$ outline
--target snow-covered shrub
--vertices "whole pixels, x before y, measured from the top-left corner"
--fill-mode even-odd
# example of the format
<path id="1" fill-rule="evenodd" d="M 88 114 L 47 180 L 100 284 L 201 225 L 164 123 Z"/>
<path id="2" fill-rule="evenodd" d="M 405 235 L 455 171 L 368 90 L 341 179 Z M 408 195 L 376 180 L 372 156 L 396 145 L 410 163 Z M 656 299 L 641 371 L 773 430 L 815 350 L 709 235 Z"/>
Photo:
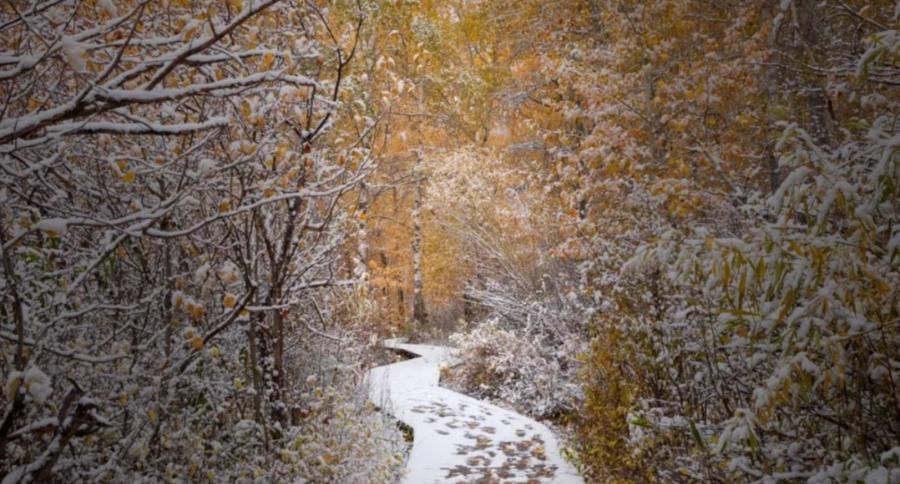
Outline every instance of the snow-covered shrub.
<path id="1" fill-rule="evenodd" d="M 435 165 L 428 189 L 429 209 L 446 213 L 441 231 L 454 238 L 451 245 L 463 260 L 448 260 L 447 265 L 464 265 L 471 274 L 464 283 L 462 332 L 451 337 L 452 343 L 462 350 L 462 365 L 452 371 L 465 391 L 480 396 L 502 400 L 535 417 L 556 418 L 567 416 L 575 409 L 579 392 L 575 377 L 579 354 L 586 350 L 588 342 L 587 325 L 592 306 L 589 299 L 578 294 L 578 267 L 552 253 L 560 241 L 554 228 L 558 223 L 554 206 L 547 205 L 534 174 L 541 166 L 488 149 L 450 152 L 442 164 Z"/>
<path id="2" fill-rule="evenodd" d="M 897 188 L 900 176 L 895 115 L 875 117 L 869 126 L 834 150 L 821 146 L 796 125 L 788 125 L 781 140 L 781 165 L 791 173 L 768 201 L 772 222 L 762 222 L 738 239 L 687 239 L 674 265 L 680 271 L 682 284 L 701 278 L 707 282 L 693 290 L 698 299 L 687 302 L 671 322 L 707 329 L 699 334 L 721 340 L 717 366 L 712 370 L 697 369 L 695 379 L 716 388 L 731 380 L 743 383 L 738 387 L 717 392 L 723 397 L 720 426 L 714 451 L 729 458 L 735 470 L 751 475 L 790 472 L 797 476 L 812 477 L 822 471 L 821 460 L 833 464 L 841 462 L 847 472 L 864 464 L 881 467 L 878 455 L 890 451 L 900 439 L 900 426 L 886 423 L 900 421 L 897 381 L 900 377 L 897 288 L 900 284 L 896 222 L 900 216 Z M 900 478 L 900 466 L 893 464 L 891 481 Z M 776 470 L 780 461 L 789 471 Z"/>
<path id="3" fill-rule="evenodd" d="M 586 395 L 580 426 L 582 460 L 603 463 L 602 470 L 621 477 L 652 469 L 655 476 L 732 479 L 804 479 L 814 482 L 854 481 L 895 482 L 900 476 L 900 466 L 893 452 L 900 437 L 897 385 L 900 378 L 897 291 L 900 284 L 896 222 L 900 216 L 896 187 L 900 185 L 900 162 L 896 145 L 897 127 L 883 115 L 836 150 L 820 146 L 798 125 L 786 125 L 780 144 L 781 164 L 788 173 L 780 189 L 761 202 L 743 207 L 745 228 L 732 232 L 707 225 L 671 231 L 638 249 L 619 272 L 617 284 L 629 290 L 610 293 L 609 308 L 593 318 L 597 337 L 582 376 Z"/>
<path id="4" fill-rule="evenodd" d="M 574 377 L 576 361 L 571 347 L 551 345 L 543 336 L 505 329 L 496 318 L 484 322 L 468 333 L 458 333 L 451 336 L 451 343 L 458 349 L 463 362 L 459 368 L 453 371 L 454 380 L 468 393 L 479 397 L 499 400 L 538 418 L 559 418 L 573 411 L 580 391 Z"/>
<path id="5" fill-rule="evenodd" d="M 895 450 L 900 434 L 900 393 L 896 384 L 900 377 L 897 289 L 900 285 L 898 220 L 900 216 L 897 104 L 891 104 L 891 114 L 878 114 L 846 131 L 837 147 L 824 146 L 796 123 L 785 124 L 777 149 L 785 178 L 776 192 L 741 206 L 742 222 L 738 229 L 706 224 L 673 228 L 641 247 L 619 272 L 619 284 L 631 289 L 609 299 L 610 309 L 594 318 L 599 343 L 618 335 L 629 350 L 623 352 L 609 344 L 595 345 L 588 362 L 581 456 L 589 462 L 598 446 L 615 453 L 625 465 L 619 476 L 652 466 L 654 474 L 666 478 L 783 480 L 897 482 L 900 472 Z M 613 436 L 590 427 L 604 415 L 613 415 Z"/>
<path id="6" fill-rule="evenodd" d="M 301 482 L 379 483 L 395 481 L 405 465 L 405 443 L 399 429 L 391 418 L 375 410 L 374 405 L 352 387 L 316 387 L 314 382 L 310 382 L 310 389 L 305 399 L 303 420 L 288 430 L 288 438 L 281 452 L 282 461 L 292 467 L 292 475 L 301 477 Z"/>
<path id="7" fill-rule="evenodd" d="M 562 190 L 571 211 L 561 225 L 574 233 L 560 249 L 584 261 L 588 282 L 580 293 L 593 295 L 598 309 L 591 324 L 594 341 L 581 374 L 585 396 L 578 425 L 580 457 L 590 480 L 722 481 L 899 482 L 895 447 L 900 440 L 898 302 L 900 282 L 898 132 L 897 10 L 891 2 L 784 1 L 774 9 L 753 1 L 729 3 L 730 14 L 721 25 L 701 21 L 684 30 L 667 15 L 709 8 L 709 2 L 610 2 L 602 8 L 604 30 L 583 49 L 592 61 L 579 68 L 567 57 L 559 74 L 574 73 L 558 105 L 572 106 L 572 117 L 586 117 L 587 130 L 572 128 L 558 148 Z M 707 48 L 694 50 L 687 44 L 706 38 Z M 647 36 L 664 39 L 652 48 L 642 42 Z M 659 26 L 642 23 L 638 18 L 661 18 Z M 702 72 L 704 83 L 689 78 Z M 843 16 L 841 10 L 865 15 Z M 703 69 L 681 69 L 690 63 Z"/>

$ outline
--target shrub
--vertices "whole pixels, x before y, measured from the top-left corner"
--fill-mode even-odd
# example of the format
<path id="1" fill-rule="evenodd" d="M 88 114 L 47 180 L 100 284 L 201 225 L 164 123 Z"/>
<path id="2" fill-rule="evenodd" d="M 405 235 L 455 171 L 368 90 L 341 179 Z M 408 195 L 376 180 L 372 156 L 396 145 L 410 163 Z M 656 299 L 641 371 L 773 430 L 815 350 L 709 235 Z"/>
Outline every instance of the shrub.
<path id="1" fill-rule="evenodd" d="M 577 365 L 575 353 L 548 343 L 542 336 L 503 328 L 498 319 L 491 319 L 479 325 L 469 333 L 459 333 L 451 336 L 451 343 L 459 349 L 463 363 L 456 372 L 459 385 L 469 394 L 482 398 L 501 400 L 528 414 L 540 418 L 559 419 L 568 415 L 575 409 L 575 402 L 579 395 L 579 390 L 574 377 Z"/>

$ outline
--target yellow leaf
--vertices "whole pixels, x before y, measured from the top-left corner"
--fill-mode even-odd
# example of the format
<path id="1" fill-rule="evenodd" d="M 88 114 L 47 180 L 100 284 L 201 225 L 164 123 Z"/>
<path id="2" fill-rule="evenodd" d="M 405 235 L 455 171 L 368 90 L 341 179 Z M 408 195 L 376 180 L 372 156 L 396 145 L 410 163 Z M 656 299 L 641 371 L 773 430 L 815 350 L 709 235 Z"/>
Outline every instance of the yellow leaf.
<path id="1" fill-rule="evenodd" d="M 205 311 L 204 310 L 203 306 L 193 302 L 189 302 L 186 307 L 186 311 L 191 318 L 195 321 L 201 319 Z"/>
<path id="2" fill-rule="evenodd" d="M 198 351 L 202 349 L 204 345 L 203 338 L 199 336 L 196 336 L 192 338 L 191 342 L 191 346 L 194 350 Z"/>
<path id="3" fill-rule="evenodd" d="M 223 301 L 223 306 L 230 309 L 235 307 L 236 303 L 236 299 L 235 295 L 228 293 L 225 294 Z"/>
<path id="4" fill-rule="evenodd" d="M 6 385 L 6 391 L 7 389 L 6 396 L 8 401 L 14 400 L 18 392 L 20 386 L 22 382 L 22 377 L 16 377 Z"/>
<path id="5" fill-rule="evenodd" d="M 289 463 L 293 461 L 292 457 L 290 452 L 286 450 L 281 450 L 280 457 L 282 462 L 285 463 Z"/>
<path id="6" fill-rule="evenodd" d="M 270 70 L 275 58 L 271 52 L 267 52 L 262 58 L 260 63 L 259 70 L 261 72 Z"/>
<path id="7" fill-rule="evenodd" d="M 128 170 L 122 175 L 121 179 L 126 183 L 130 183 L 134 182 L 135 178 L 135 174 L 133 170 Z"/>
<path id="8" fill-rule="evenodd" d="M 273 156 L 275 160 L 281 160 L 284 156 L 287 151 L 288 147 L 287 144 L 281 143 L 283 144 L 278 145 Z"/>
<path id="9" fill-rule="evenodd" d="M 183 35 L 183 41 L 185 42 L 189 42 L 199 30 L 199 27 L 200 26 L 196 25 L 186 30 L 185 31 Z"/>
<path id="10" fill-rule="evenodd" d="M 242 118 L 246 121 L 251 117 L 252 113 L 252 108 L 248 100 L 244 99 L 241 103 L 240 110 L 240 114 Z"/>
<path id="11" fill-rule="evenodd" d="M 254 153 L 256 150 L 256 144 L 254 143 L 247 142 L 242 144 L 241 149 L 242 153 L 246 155 L 250 155 Z"/>

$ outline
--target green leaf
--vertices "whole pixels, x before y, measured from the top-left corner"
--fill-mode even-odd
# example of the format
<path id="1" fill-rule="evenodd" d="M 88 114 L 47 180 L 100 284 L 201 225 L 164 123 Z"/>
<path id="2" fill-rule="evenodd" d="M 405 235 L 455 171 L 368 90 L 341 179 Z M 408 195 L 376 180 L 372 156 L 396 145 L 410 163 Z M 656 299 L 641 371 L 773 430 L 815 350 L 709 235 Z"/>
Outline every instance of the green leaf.
<path id="1" fill-rule="evenodd" d="M 688 419 L 688 421 L 692 437 L 697 445 L 699 447 L 705 451 L 707 450 L 706 444 L 699 432 L 693 420 Z"/>

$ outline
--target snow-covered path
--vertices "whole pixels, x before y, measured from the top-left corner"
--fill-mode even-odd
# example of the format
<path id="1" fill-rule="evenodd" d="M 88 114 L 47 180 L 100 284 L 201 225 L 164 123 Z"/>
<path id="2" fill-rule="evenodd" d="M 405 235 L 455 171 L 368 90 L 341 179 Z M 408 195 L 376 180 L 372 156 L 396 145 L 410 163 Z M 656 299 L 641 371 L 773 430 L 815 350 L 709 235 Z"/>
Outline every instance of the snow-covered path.
<path id="1" fill-rule="evenodd" d="M 582 483 L 581 479 L 573 466 L 562 458 L 556 436 L 544 425 L 524 416 L 449 390 L 439 386 L 439 368 L 442 363 L 452 363 L 453 359 L 450 348 L 426 345 L 405 344 L 397 340 L 387 340 L 384 346 L 416 354 L 420 357 L 370 370 L 368 377 L 371 400 L 414 429 L 414 441 L 403 482 L 411 484 L 474 482 L 527 482 Z"/>

